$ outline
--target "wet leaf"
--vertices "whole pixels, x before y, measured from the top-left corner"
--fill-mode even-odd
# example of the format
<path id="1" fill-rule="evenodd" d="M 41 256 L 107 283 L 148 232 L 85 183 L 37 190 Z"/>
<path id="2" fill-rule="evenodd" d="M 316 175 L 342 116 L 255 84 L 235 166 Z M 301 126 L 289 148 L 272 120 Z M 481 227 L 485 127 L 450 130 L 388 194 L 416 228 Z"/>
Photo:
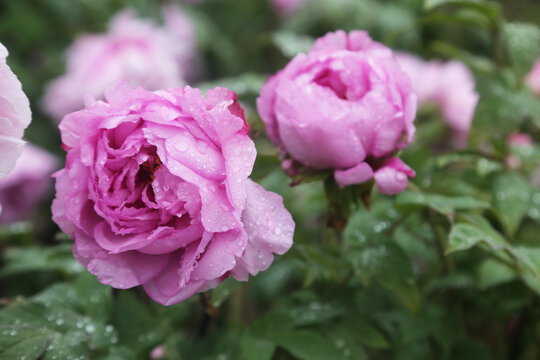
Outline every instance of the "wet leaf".
<path id="1" fill-rule="evenodd" d="M 421 193 L 408 191 L 404 191 L 397 197 L 396 204 L 397 207 L 404 210 L 412 210 L 424 207 L 430 208 L 442 214 L 447 215 L 452 214 L 457 210 L 465 210 L 486 209 L 490 208 L 490 204 L 471 197 L 459 196 L 450 196 L 435 194 Z"/>
<path id="2" fill-rule="evenodd" d="M 275 32 L 272 36 L 272 40 L 275 45 L 282 53 L 286 57 L 291 58 L 300 53 L 306 53 L 313 46 L 314 40 L 313 38 L 304 35 L 300 35 L 290 32 L 284 31 Z"/>
<path id="3" fill-rule="evenodd" d="M 504 25 L 504 34 L 508 48 L 513 60 L 515 69 L 518 75 L 518 78 L 522 78 L 530 71 L 535 60 L 540 52 L 540 27 L 532 23 L 512 22 Z"/>
<path id="4" fill-rule="evenodd" d="M 496 177 L 493 184 L 493 193 L 495 205 L 498 210 L 499 215 L 507 233 L 511 236 L 516 232 L 520 224 L 528 209 L 531 196 L 530 186 L 526 180 L 516 173 L 505 173 Z"/>
<path id="5" fill-rule="evenodd" d="M 276 346 L 275 344 L 267 340 L 256 337 L 251 334 L 245 331 L 241 336 L 240 341 L 240 346 L 241 352 L 245 360 L 270 360 L 274 353 Z"/>

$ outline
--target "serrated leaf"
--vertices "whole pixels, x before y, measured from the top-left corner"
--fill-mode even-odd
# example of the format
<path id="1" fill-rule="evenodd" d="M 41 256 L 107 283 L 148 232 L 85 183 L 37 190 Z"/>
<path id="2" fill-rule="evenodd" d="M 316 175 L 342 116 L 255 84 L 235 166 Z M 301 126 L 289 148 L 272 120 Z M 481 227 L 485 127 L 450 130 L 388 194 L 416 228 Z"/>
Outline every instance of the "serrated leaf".
<path id="1" fill-rule="evenodd" d="M 530 23 L 512 22 L 504 25 L 503 31 L 505 36 L 509 52 L 513 59 L 515 68 L 519 78 L 523 78 L 530 70 L 540 51 L 540 28 L 534 24 Z"/>
<path id="2" fill-rule="evenodd" d="M 267 340 L 254 336 L 248 332 L 244 332 L 241 336 L 240 341 L 240 346 L 241 352 L 245 360 L 270 360 L 274 353 L 276 346 L 275 344 Z"/>
<path id="3" fill-rule="evenodd" d="M 299 35 L 291 32 L 285 31 L 280 31 L 272 33 L 272 40 L 275 45 L 282 53 L 286 57 L 291 58 L 300 53 L 305 53 L 310 50 L 314 43 L 314 39 L 308 36 L 303 35 Z"/>
<path id="4" fill-rule="evenodd" d="M 528 182 L 516 173 L 504 173 L 496 177 L 493 183 L 493 192 L 495 205 L 502 222 L 508 234 L 511 236 L 515 233 L 528 209 L 531 195 L 530 186 Z"/>
<path id="5" fill-rule="evenodd" d="M 396 206 L 404 210 L 425 207 L 430 208 L 442 214 L 448 215 L 453 213 L 457 210 L 486 209 L 490 207 L 489 203 L 475 199 L 475 198 L 460 196 L 448 196 L 436 194 L 421 193 L 408 191 L 404 191 L 396 198 Z"/>

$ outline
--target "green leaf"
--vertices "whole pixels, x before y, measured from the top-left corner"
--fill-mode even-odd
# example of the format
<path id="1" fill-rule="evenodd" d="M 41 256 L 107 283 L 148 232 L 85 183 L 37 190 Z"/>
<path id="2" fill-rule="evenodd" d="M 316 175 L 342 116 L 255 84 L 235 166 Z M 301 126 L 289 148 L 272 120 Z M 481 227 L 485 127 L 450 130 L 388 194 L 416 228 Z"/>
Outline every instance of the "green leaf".
<path id="1" fill-rule="evenodd" d="M 494 63 L 489 58 L 481 56 L 475 55 L 449 43 L 439 41 L 435 41 L 430 44 L 432 51 L 445 57 L 460 60 L 467 65 L 474 71 L 483 73 L 487 74 L 491 74 L 496 71 L 496 67 Z"/>
<path id="2" fill-rule="evenodd" d="M 114 305 L 113 316 L 113 323 L 118 332 L 120 345 L 124 345 L 137 351 L 149 348 L 156 345 L 164 336 L 166 329 L 160 318 L 158 318 L 151 313 L 148 307 L 141 303 L 133 293 L 127 291 L 123 291 L 119 293 Z"/>
<path id="3" fill-rule="evenodd" d="M 43 330 L 30 327 L 0 325 L 0 358 L 5 359 L 22 359 L 24 358 L 28 360 L 38 359 L 44 352 L 50 341 L 50 334 Z"/>
<path id="4" fill-rule="evenodd" d="M 276 346 L 275 344 L 267 340 L 254 336 L 248 332 L 244 332 L 241 336 L 240 341 L 240 346 L 241 352 L 245 360 L 270 360 L 274 353 Z"/>
<path id="5" fill-rule="evenodd" d="M 307 286 L 314 280 L 318 278 L 329 280 L 339 280 L 340 276 L 336 263 L 330 256 L 314 246 L 303 244 L 297 244 L 294 250 L 298 252 L 302 258 L 306 261 L 307 270 L 312 273 L 313 276 L 310 281 L 305 281 L 304 285 Z"/>
<path id="6" fill-rule="evenodd" d="M 309 51 L 313 45 L 314 41 L 311 37 L 303 35 L 299 35 L 291 32 L 285 31 L 279 31 L 272 34 L 272 40 L 275 45 L 282 53 L 286 57 L 291 58 L 300 53 L 305 53 Z"/>
<path id="7" fill-rule="evenodd" d="M 517 276 L 515 270 L 503 263 L 491 259 L 487 259 L 480 264 L 477 270 L 478 284 L 479 288 L 483 290 L 514 280 Z"/>
<path id="8" fill-rule="evenodd" d="M 449 237 L 448 246 L 446 250 L 446 254 L 458 251 L 461 251 L 469 249 L 481 243 L 485 243 L 491 248 L 495 250 L 503 250 L 507 248 L 508 244 L 505 239 L 494 230 L 492 231 L 487 231 L 474 225 L 462 223 L 458 223 L 452 227 Z"/>
<path id="9" fill-rule="evenodd" d="M 73 358 L 90 359 L 91 351 L 107 349 L 114 343 L 115 337 L 111 328 L 106 327 L 103 323 L 77 313 L 68 308 L 48 307 L 41 303 L 30 301 L 22 304 L 5 308 L 0 311 L 0 323 L 5 331 L 0 331 L 0 352 L 5 351 L 28 351 L 22 355 L 33 359 L 43 344 L 47 344 L 44 355 L 44 359 L 62 359 Z M 27 348 L 23 349 L 13 344 L 9 344 L 11 336 L 24 333 L 27 337 L 35 339 Z M 3 347 L 7 344 L 7 348 Z"/>
<path id="10" fill-rule="evenodd" d="M 336 307 L 330 304 L 323 304 L 314 302 L 306 306 L 295 307 L 284 310 L 290 317 L 293 325 L 296 326 L 303 326 L 324 323 L 329 321 L 343 314 L 344 312 L 343 308 Z"/>
<path id="11" fill-rule="evenodd" d="M 527 214 L 530 218 L 537 221 L 540 220 L 540 191 L 536 190 L 535 190 L 531 197 L 531 199 L 529 207 Z"/>
<path id="12" fill-rule="evenodd" d="M 95 277 L 87 272 L 83 272 L 77 279 L 74 284 L 66 283 L 58 283 L 51 286 L 32 298 L 32 300 L 42 303 L 48 307 L 66 308 L 73 309 L 78 312 L 100 320 L 106 321 L 109 318 L 111 309 L 111 295 L 112 291 L 111 287 L 99 283 Z"/>
<path id="13" fill-rule="evenodd" d="M 493 21 L 499 21 L 501 12 L 500 5 L 495 2 L 491 1 L 481 0 L 424 0 L 424 8 L 427 10 L 432 10 L 438 7 L 446 5 L 452 5 L 457 7 L 466 8 L 477 11 Z"/>
<path id="14" fill-rule="evenodd" d="M 519 226 L 528 209 L 531 195 L 530 186 L 528 182 L 516 173 L 504 173 L 496 177 L 493 184 L 493 192 L 495 205 L 502 222 L 508 234 L 511 236 L 515 233 Z"/>
<path id="15" fill-rule="evenodd" d="M 230 277 L 224 280 L 224 281 L 211 291 L 210 296 L 210 302 L 214 307 L 218 307 L 226 301 L 231 293 L 238 287 L 241 286 L 239 282 Z"/>
<path id="16" fill-rule="evenodd" d="M 459 196 L 448 196 L 436 194 L 421 193 L 408 191 L 404 191 L 397 197 L 396 206 L 404 210 L 408 210 L 425 207 L 430 208 L 442 214 L 447 215 L 452 214 L 457 210 L 463 210 L 486 209 L 490 207 L 489 203 L 475 199 L 475 198 Z"/>
<path id="17" fill-rule="evenodd" d="M 352 261 L 356 271 L 361 278 L 367 275 L 375 278 L 381 285 L 395 294 L 399 299 L 410 311 L 415 312 L 420 308 L 420 295 L 416 285 L 411 265 L 409 260 L 401 248 L 392 243 L 388 243 L 366 248 L 358 253 L 354 253 Z"/>
<path id="18" fill-rule="evenodd" d="M 531 69 L 534 62 L 540 53 L 540 28 L 534 24 L 517 22 L 512 22 L 504 25 L 503 29 L 509 52 L 511 55 L 514 62 L 515 69 L 519 78 L 523 78 Z"/>
<path id="19" fill-rule="evenodd" d="M 235 92 L 238 96 L 253 95 L 258 95 L 263 85 L 266 80 L 266 77 L 258 74 L 252 73 L 247 73 L 234 77 L 228 78 L 224 78 L 208 82 L 199 83 L 197 86 L 203 93 L 218 86 L 227 88 Z"/>
<path id="20" fill-rule="evenodd" d="M 452 154 L 447 154 L 437 157 L 436 163 L 438 167 L 443 167 L 455 164 L 466 164 L 474 167 L 479 176 L 484 176 L 503 169 L 503 165 L 501 162 L 492 160 L 479 155 L 474 154 L 462 153 L 450 153 Z"/>
<path id="21" fill-rule="evenodd" d="M 255 181 L 259 180 L 265 177 L 275 170 L 280 168 L 281 162 L 278 155 L 271 155 L 257 154 L 257 156 L 251 176 Z"/>
<path id="22" fill-rule="evenodd" d="M 73 257 L 71 249 L 71 244 L 63 244 L 53 247 L 40 247 L 36 246 L 22 247 L 16 247 L 10 248 L 5 251 L 4 258 L 6 265 L 0 269 L 0 277 L 5 277 L 28 272 L 41 271 L 55 271 L 70 275 L 81 273 L 84 269 Z"/>
<path id="23" fill-rule="evenodd" d="M 373 348 L 381 349 L 389 347 L 389 343 L 383 334 L 375 327 L 366 321 L 357 317 L 350 317 L 346 318 L 336 326 L 337 330 L 353 335 L 357 342 L 363 345 Z"/>
<path id="24" fill-rule="evenodd" d="M 372 213 L 368 213 L 364 210 L 358 210 L 350 220 L 345 230 L 344 237 L 349 246 L 347 258 L 352 264 L 356 274 L 365 285 L 369 283 L 371 278 L 375 278 L 380 285 L 394 293 L 409 310 L 416 311 L 420 305 L 420 295 L 414 279 L 412 266 L 404 251 L 387 237 L 384 232 L 391 226 L 392 222 L 387 218 L 375 218 Z"/>
<path id="25" fill-rule="evenodd" d="M 355 332 L 343 327 L 338 325 L 339 326 L 329 327 L 325 327 L 324 332 L 326 337 L 330 339 L 336 348 L 342 352 L 343 356 L 349 359 L 361 360 L 368 359 L 367 355 L 361 346 L 357 345 L 360 343 L 370 342 L 374 338 L 369 338 L 365 339 L 364 337 L 367 333 Z"/>
<path id="26" fill-rule="evenodd" d="M 492 228 L 488 221 L 480 217 L 471 217 L 467 220 L 471 223 L 458 223 L 453 227 L 449 236 L 449 244 L 446 253 L 450 253 L 456 251 L 466 250 L 480 244 L 487 244 L 487 251 L 497 257 L 498 260 L 515 268 L 517 272 L 526 284 L 540 296 L 540 248 L 525 246 L 511 246 L 502 235 Z"/>
<path id="27" fill-rule="evenodd" d="M 304 360 L 324 360 L 333 359 L 337 360 L 346 358 L 345 357 L 344 351 L 338 349 L 326 338 L 314 332 L 306 330 L 299 330 L 271 334 L 270 340 L 274 342 L 286 350 L 299 359 Z"/>
<path id="28" fill-rule="evenodd" d="M 520 269 L 520 274 L 524 282 L 534 291 L 540 296 L 540 248 L 537 247 L 525 246 L 514 247 L 514 252 L 519 261 Z"/>

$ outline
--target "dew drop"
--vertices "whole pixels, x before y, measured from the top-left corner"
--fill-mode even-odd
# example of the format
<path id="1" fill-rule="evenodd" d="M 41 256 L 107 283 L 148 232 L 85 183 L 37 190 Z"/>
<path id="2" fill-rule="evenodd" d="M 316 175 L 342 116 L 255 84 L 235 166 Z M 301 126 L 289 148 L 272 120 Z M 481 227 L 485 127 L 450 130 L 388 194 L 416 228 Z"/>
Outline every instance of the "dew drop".
<path id="1" fill-rule="evenodd" d="M 186 142 L 182 141 L 179 141 L 174 144 L 176 145 L 174 145 L 177 150 L 181 152 L 185 152 L 188 148 L 188 144 Z"/>

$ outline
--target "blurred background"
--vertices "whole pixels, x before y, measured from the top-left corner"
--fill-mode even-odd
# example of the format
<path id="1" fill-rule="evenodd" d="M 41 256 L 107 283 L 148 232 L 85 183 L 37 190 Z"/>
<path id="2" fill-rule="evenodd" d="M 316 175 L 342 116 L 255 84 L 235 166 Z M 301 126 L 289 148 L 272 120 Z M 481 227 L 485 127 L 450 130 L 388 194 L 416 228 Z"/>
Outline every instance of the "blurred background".
<path id="1" fill-rule="evenodd" d="M 539 280 L 516 280 L 520 275 L 498 266 L 483 269 L 489 278 L 478 279 L 476 253 L 463 258 L 463 269 L 447 277 L 436 247 L 423 245 L 437 230 L 418 225 L 419 233 L 403 231 L 398 243 L 412 265 L 400 274 L 409 274 L 415 288 L 383 278 L 376 287 L 356 275 L 355 260 L 344 255 L 338 235 L 326 228 L 326 198 L 321 183 L 311 183 L 292 188 L 280 169 L 277 149 L 265 138 L 264 127 L 256 112 L 255 100 L 264 81 L 287 64 L 295 54 L 309 50 L 314 39 L 332 30 L 366 29 L 372 38 L 396 50 L 411 52 L 424 59 L 461 60 L 474 74 L 476 91 L 480 94 L 466 150 L 486 153 L 487 174 L 505 165 L 507 135 L 516 132 L 528 133 L 534 141 L 540 138 L 540 100 L 523 85 L 525 76 L 540 53 L 540 1 L 534 0 L 471 1 L 425 0 L 202 0 L 198 1 L 104 0 L 0 0 L 0 42 L 9 50 L 8 64 L 22 83 L 31 105 L 33 117 L 24 139 L 52 154 L 43 179 L 62 166 L 64 157 L 58 126 L 63 111 L 81 100 L 84 92 L 92 87 L 93 96 L 100 98 L 106 82 L 114 78 L 111 69 L 133 69 L 123 73 L 131 84 L 157 88 L 187 84 L 204 89 L 219 85 L 234 89 L 245 108 L 259 154 L 252 178 L 282 195 L 297 224 L 294 247 L 286 256 L 280 257 L 270 269 L 243 285 L 229 280 L 209 294 L 166 308 L 152 303 L 138 290 L 116 291 L 99 284 L 71 258 L 70 243 L 51 220 L 52 182 L 37 194 L 27 196 L 41 200 L 15 218 L 0 223 L 0 297 L 3 308 L 0 324 L 16 319 L 54 324 L 40 326 L 54 345 L 43 359 L 206 359 L 333 359 L 339 357 L 353 359 L 540 359 Z M 402 155 L 417 173 L 416 185 L 436 192 L 466 194 L 489 201 L 491 195 L 478 190 L 492 187 L 489 179 L 463 172 L 449 175 L 425 160 L 435 154 L 454 153 L 444 143 L 447 132 L 440 115 L 429 108 L 419 111 L 417 141 Z M 143 21 L 145 25 L 132 24 L 134 33 L 155 35 L 169 49 L 176 78 L 146 84 L 139 66 L 141 61 L 128 51 L 113 68 L 107 68 L 104 82 L 97 83 L 94 62 L 100 60 L 100 36 L 119 42 L 123 33 L 113 25 L 122 21 Z M 358 218 L 357 222 L 376 226 L 399 218 L 392 199 L 381 197 L 370 215 Z M 527 242 L 537 244 L 539 204 L 530 209 L 521 234 Z M 41 358 L 40 343 L 27 343 L 28 358 Z M 518 169 L 529 180 L 539 157 L 527 158 L 535 164 Z M 22 201 L 20 196 L 2 197 L 4 209 Z M 161 70 L 170 65 L 160 53 L 151 63 Z M 290 340 L 278 334 L 290 330 L 286 323 L 301 329 Z M 15 305 L 26 304 L 29 298 L 34 309 L 8 312 Z M 406 221 L 421 224 L 427 212 Z M 400 257 L 394 270 L 384 267 L 380 271 L 400 271 Z M 8 342 L 0 337 L 0 355 Z M 123 20 L 116 15 L 130 9 Z M 4 185 L 12 195 L 15 185 Z M 24 341 L 33 334 L 19 334 Z M 447 180 L 434 185 L 438 176 Z"/>

